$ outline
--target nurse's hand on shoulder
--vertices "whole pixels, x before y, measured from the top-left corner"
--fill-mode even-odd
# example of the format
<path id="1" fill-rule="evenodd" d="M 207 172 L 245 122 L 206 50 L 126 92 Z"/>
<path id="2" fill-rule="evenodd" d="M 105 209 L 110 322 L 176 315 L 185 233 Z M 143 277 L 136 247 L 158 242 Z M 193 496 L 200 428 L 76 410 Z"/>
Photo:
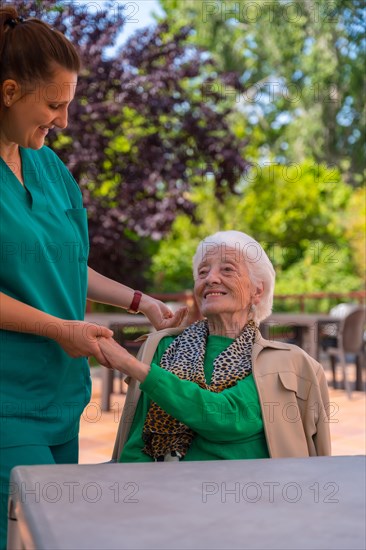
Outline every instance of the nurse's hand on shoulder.
<path id="1" fill-rule="evenodd" d="M 180 326 L 182 323 L 188 312 L 188 308 L 183 306 L 174 313 L 164 303 L 145 294 L 143 294 L 139 307 L 139 311 L 147 317 L 156 330 L 160 330 Z"/>
<path id="2" fill-rule="evenodd" d="M 105 327 L 96 324 L 79 321 L 63 321 L 60 326 L 56 340 L 66 353 L 72 357 L 85 357 L 94 356 L 100 364 L 108 366 L 108 362 L 104 356 L 99 346 L 99 340 L 101 337 L 110 338 L 113 336 L 113 331 Z"/>

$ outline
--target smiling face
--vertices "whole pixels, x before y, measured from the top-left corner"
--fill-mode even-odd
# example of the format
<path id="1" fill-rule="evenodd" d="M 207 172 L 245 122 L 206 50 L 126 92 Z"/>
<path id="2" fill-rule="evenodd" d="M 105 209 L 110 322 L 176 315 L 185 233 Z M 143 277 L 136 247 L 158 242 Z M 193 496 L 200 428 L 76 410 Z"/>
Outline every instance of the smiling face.
<path id="1" fill-rule="evenodd" d="M 246 265 L 236 250 L 217 246 L 217 250 L 210 252 L 204 256 L 198 267 L 194 290 L 197 303 L 203 316 L 207 317 L 211 334 L 220 334 L 233 337 L 238 335 L 248 320 L 248 316 L 251 305 L 258 303 L 263 290 L 256 288 L 250 280 Z"/>
<path id="2" fill-rule="evenodd" d="M 27 89 L 11 80 L 6 81 L 3 86 L 3 97 L 6 108 L 1 120 L 2 130 L 2 140 L 8 144 L 14 143 L 26 148 L 39 149 L 44 145 L 44 141 L 50 129 L 55 127 L 63 129 L 67 126 L 69 104 L 74 98 L 77 81 L 77 74 L 57 66 L 51 82 L 35 84 L 31 89 Z"/>

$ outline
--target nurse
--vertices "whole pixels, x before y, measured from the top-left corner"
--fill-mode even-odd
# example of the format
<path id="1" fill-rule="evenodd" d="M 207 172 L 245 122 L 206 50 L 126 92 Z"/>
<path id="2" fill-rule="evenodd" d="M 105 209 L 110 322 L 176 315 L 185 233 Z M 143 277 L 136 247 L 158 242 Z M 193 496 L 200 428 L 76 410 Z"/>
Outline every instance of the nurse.
<path id="1" fill-rule="evenodd" d="M 68 108 L 74 97 L 80 65 L 79 57 L 71 43 L 60 33 L 38 19 L 22 19 L 14 8 L 4 6 L 0 11 L 0 219 L 1 245 L 0 290 L 1 347 L 0 364 L 1 415 L 0 424 L 1 504 L 1 549 L 6 547 L 6 512 L 9 474 L 12 467 L 19 465 L 63 463 L 76 463 L 78 459 L 78 440 L 79 418 L 90 397 L 91 385 L 87 357 L 93 355 L 101 363 L 106 362 L 97 342 L 100 336 L 112 337 L 110 329 L 83 322 L 87 298 L 145 314 L 157 329 L 180 324 L 185 313 L 184 308 L 174 315 L 163 303 L 100 275 L 87 266 L 88 248 L 87 216 L 78 185 L 57 155 L 43 144 L 50 129 L 67 127 Z"/>

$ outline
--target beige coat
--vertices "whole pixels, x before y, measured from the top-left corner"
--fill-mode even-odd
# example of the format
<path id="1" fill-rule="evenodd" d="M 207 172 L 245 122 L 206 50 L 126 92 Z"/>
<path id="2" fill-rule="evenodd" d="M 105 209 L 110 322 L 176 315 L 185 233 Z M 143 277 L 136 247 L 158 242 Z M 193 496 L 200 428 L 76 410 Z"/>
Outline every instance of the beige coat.
<path id="1" fill-rule="evenodd" d="M 297 346 L 266 340 L 260 336 L 254 343 L 252 355 L 252 370 L 258 393 L 263 418 L 265 434 L 270 456 L 274 458 L 317 456 L 331 454 L 329 422 L 329 398 L 326 378 L 322 366 Z M 136 380 L 131 379 L 123 412 L 118 431 L 112 458 L 117 461 L 127 439 L 141 391 Z M 163 337 L 180 334 L 182 328 L 164 330 L 152 333 L 141 347 L 138 357 L 143 363 L 150 364 L 158 344 Z"/>

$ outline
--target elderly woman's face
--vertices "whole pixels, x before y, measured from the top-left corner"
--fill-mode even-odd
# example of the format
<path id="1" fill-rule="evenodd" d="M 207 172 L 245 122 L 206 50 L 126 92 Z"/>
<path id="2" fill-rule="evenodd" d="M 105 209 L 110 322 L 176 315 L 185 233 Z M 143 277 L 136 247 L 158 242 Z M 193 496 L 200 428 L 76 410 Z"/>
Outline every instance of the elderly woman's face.
<path id="1" fill-rule="evenodd" d="M 249 278 L 248 272 L 245 264 L 237 250 L 218 246 L 217 250 L 208 252 L 202 259 L 198 266 L 197 274 L 194 290 L 197 302 L 203 316 L 207 317 L 218 316 L 225 314 L 232 314 L 235 318 L 236 322 L 241 323 L 246 320 L 255 289 Z"/>

